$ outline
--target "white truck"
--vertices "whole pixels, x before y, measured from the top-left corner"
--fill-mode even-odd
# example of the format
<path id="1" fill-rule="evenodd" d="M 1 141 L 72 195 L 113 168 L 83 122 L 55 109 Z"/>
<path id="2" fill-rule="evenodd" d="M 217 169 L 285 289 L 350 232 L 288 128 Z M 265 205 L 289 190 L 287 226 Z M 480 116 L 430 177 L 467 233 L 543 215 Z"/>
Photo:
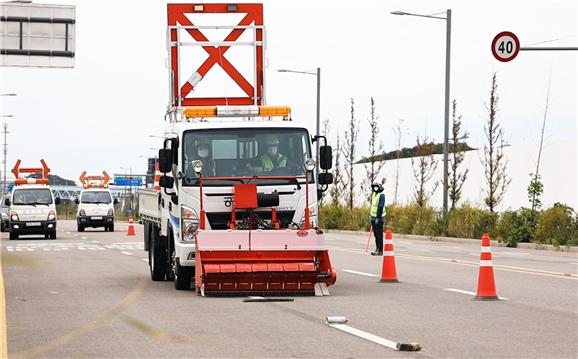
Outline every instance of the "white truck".
<path id="1" fill-rule="evenodd" d="M 105 231 L 114 232 L 114 219 L 115 213 L 114 204 L 118 202 L 115 198 L 113 201 L 111 193 L 108 187 L 110 177 L 104 170 L 102 176 L 86 176 L 86 170 L 80 175 L 80 180 L 83 188 L 78 198 L 74 199 L 77 206 L 77 228 L 78 232 L 82 232 L 88 227 L 95 228 L 100 227 L 104 227 Z"/>
<path id="2" fill-rule="evenodd" d="M 48 183 L 48 174 L 50 170 L 46 165 L 45 161 L 41 160 L 43 168 L 20 168 L 21 161 L 18 160 L 13 170 L 15 177 L 15 186 L 11 194 L 5 198 L 5 204 L 9 206 L 9 212 L 10 240 L 18 239 L 20 235 L 39 234 L 51 239 L 56 239 L 57 214 L 55 205 L 60 203 L 60 198 L 55 198 Z M 25 173 L 41 173 L 43 178 L 21 178 L 19 175 Z"/>
<path id="3" fill-rule="evenodd" d="M 265 295 L 297 293 L 304 294 L 328 295 L 327 287 L 335 283 L 336 273 L 331 264 L 323 233 L 318 227 L 318 192 L 324 191 L 333 180 L 331 173 L 332 151 L 326 143 L 321 147 L 317 141 L 326 140 L 323 136 L 311 136 L 305 125 L 292 122 L 290 107 L 265 106 L 264 67 L 264 33 L 262 4 L 167 4 L 167 39 L 170 98 L 162 144 L 159 154 L 160 190 L 146 189 L 139 190 L 139 214 L 144 226 L 144 249 L 148 251 L 151 278 L 155 281 L 172 280 L 177 290 L 191 289 L 193 282 L 198 295 L 226 295 L 246 293 Z M 205 97 L 195 92 L 204 82 L 206 74 L 217 62 L 240 88 L 243 96 Z M 225 56 L 225 51 L 236 45 L 252 48 L 253 62 L 252 76 L 245 78 Z M 244 19 L 238 25 L 228 26 L 222 24 L 195 26 L 195 17 L 208 15 L 239 16 Z M 181 73 L 192 68 L 190 63 L 180 64 L 187 56 L 187 51 L 195 47 L 209 53 L 209 58 L 188 78 Z M 216 41 L 204 36 L 206 32 L 232 31 L 224 40 L 219 35 Z M 315 178 L 316 167 L 314 143 L 319 149 L 319 167 L 324 171 Z M 235 41 L 252 32 L 252 40 Z"/>

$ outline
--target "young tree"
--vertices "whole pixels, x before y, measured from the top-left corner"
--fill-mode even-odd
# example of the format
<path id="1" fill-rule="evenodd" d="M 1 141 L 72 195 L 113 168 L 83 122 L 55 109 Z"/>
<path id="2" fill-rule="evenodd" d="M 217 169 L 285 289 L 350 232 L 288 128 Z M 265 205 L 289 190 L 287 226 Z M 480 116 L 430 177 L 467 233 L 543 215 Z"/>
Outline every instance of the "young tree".
<path id="1" fill-rule="evenodd" d="M 551 79 L 551 72 L 550 75 L 546 97 L 546 101 L 545 108 L 541 130 L 540 137 L 540 141 L 535 173 L 531 174 L 532 179 L 528 188 L 529 199 L 531 203 L 532 217 L 534 218 L 535 211 L 541 209 L 541 202 L 539 197 L 543 192 L 543 184 L 541 181 L 541 177 L 539 173 L 539 168 L 540 164 L 543 145 L 547 116 L 549 105 L 549 98 Z"/>
<path id="2" fill-rule="evenodd" d="M 414 177 L 416 181 L 414 196 L 415 201 L 418 207 L 422 208 L 426 206 L 431 196 L 437 188 L 439 182 L 435 182 L 432 189 L 428 190 L 428 184 L 434 175 L 437 168 L 438 161 L 434 158 L 433 154 L 435 149 L 435 144 L 426 137 L 422 139 L 417 135 L 416 142 L 416 157 L 412 158 L 411 161 Z"/>
<path id="3" fill-rule="evenodd" d="M 396 141 L 396 169 L 395 178 L 394 195 L 393 204 L 397 204 L 398 195 L 399 179 L 399 161 L 401 157 L 401 149 L 403 134 L 402 127 L 403 119 L 399 119 L 397 127 L 394 128 L 394 130 Z"/>
<path id="4" fill-rule="evenodd" d="M 356 145 L 359 132 L 359 126 L 358 121 L 355 117 L 354 101 L 352 97 L 351 100 L 350 111 L 351 115 L 348 127 L 344 134 L 345 140 L 345 145 L 342 151 L 345 161 L 345 174 L 344 178 L 345 190 L 345 196 L 346 204 L 352 212 L 355 198 L 355 191 L 356 183 L 354 175 L 354 167 L 356 155 Z"/>
<path id="5" fill-rule="evenodd" d="M 367 121 L 370 129 L 369 152 L 369 164 L 364 165 L 366 172 L 366 178 L 362 183 L 362 190 L 370 201 L 372 193 L 371 184 L 378 182 L 384 185 L 385 181 L 385 177 L 378 181 L 377 178 L 385 163 L 385 161 L 378 161 L 377 156 L 384 153 L 384 147 L 383 143 L 380 139 L 379 115 L 375 114 L 375 102 L 373 97 L 370 98 L 370 116 Z"/>
<path id="6" fill-rule="evenodd" d="M 448 194 L 451 201 L 451 210 L 455 209 L 457 203 L 460 199 L 462 194 L 462 187 L 467 177 L 469 170 L 467 168 L 463 171 L 459 171 L 459 165 L 463 162 L 465 154 L 465 140 L 468 138 L 469 134 L 465 129 L 462 133 L 462 115 L 457 116 L 457 101 L 454 99 L 452 103 L 452 131 L 450 141 L 450 149 L 452 153 L 450 160 L 449 185 L 448 190 Z"/>
<path id="7" fill-rule="evenodd" d="M 509 184 L 511 180 L 507 175 L 506 170 L 508 161 L 504 156 L 504 149 L 505 143 L 503 130 L 497 118 L 498 107 L 497 82 L 497 74 L 493 73 L 489 105 L 485 105 L 489 114 L 487 123 L 484 127 L 484 131 L 488 142 L 484 146 L 484 157 L 482 161 L 484 168 L 486 183 L 487 187 L 483 191 L 485 196 L 484 200 L 490 211 L 493 213 L 496 207 L 502 200 Z"/>
<path id="8" fill-rule="evenodd" d="M 335 160 L 334 167 L 334 182 L 331 186 L 330 193 L 331 200 L 333 205 L 339 205 L 343 196 L 344 191 L 342 170 L 341 161 L 341 146 L 339 132 L 336 135 L 336 144 L 334 150 L 334 156 Z"/>

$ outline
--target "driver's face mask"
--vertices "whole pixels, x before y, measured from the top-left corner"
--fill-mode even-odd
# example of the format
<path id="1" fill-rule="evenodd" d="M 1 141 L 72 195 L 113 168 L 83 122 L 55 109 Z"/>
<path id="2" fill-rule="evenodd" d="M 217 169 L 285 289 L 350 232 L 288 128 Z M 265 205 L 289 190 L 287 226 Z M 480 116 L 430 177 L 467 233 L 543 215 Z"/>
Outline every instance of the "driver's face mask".
<path id="1" fill-rule="evenodd" d="M 269 146 L 267 149 L 267 153 L 270 155 L 274 156 L 276 155 L 278 150 L 277 146 Z"/>

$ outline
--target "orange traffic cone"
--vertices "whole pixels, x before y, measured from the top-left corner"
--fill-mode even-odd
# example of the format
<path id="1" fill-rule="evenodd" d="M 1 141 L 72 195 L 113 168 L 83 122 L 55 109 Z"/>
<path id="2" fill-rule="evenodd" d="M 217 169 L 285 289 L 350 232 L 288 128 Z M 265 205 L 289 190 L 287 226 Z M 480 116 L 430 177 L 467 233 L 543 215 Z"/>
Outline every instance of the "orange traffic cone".
<path id="1" fill-rule="evenodd" d="M 381 283 L 390 282 L 399 282 L 397 277 L 395 261 L 393 242 L 392 236 L 392 232 L 388 227 L 385 233 L 383 256 L 383 261 L 382 272 L 380 281 Z"/>
<path id="2" fill-rule="evenodd" d="M 135 236 L 134 222 L 133 219 L 132 214 L 131 217 L 129 219 L 129 224 L 127 234 L 127 236 Z"/>
<path id="3" fill-rule="evenodd" d="M 479 273 L 477 293 L 476 294 L 475 300 L 499 300 L 498 295 L 497 297 L 494 278 L 492 258 L 490 240 L 489 236 L 486 232 L 482 237 L 482 241 Z"/>

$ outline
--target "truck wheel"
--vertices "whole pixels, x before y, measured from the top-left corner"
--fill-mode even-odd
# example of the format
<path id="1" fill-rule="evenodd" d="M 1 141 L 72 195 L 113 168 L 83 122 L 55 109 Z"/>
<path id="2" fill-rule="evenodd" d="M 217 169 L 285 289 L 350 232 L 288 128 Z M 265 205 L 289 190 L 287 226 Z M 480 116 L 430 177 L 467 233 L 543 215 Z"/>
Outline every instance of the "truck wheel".
<path id="1" fill-rule="evenodd" d="M 175 259 L 174 282 L 175 289 L 180 290 L 187 290 L 191 289 L 191 282 L 194 275 L 194 268 L 181 266 L 178 258 Z"/>
<path id="2" fill-rule="evenodd" d="M 13 231 L 10 231 L 9 239 L 12 240 L 17 240 L 19 237 L 18 233 L 17 233 L 12 230 Z"/>
<path id="3" fill-rule="evenodd" d="M 55 229 L 54 231 L 49 234 L 49 238 L 52 240 L 55 240 L 57 238 Z"/>
<path id="4" fill-rule="evenodd" d="M 85 229 L 82 225 L 78 225 L 77 227 L 77 231 L 80 232 L 84 232 Z"/>
<path id="5" fill-rule="evenodd" d="M 160 237 L 157 229 L 152 229 L 152 242 L 149 251 L 149 263 L 151 278 L 154 281 L 164 281 L 166 277 L 167 273 L 167 257 L 166 248 L 160 242 Z"/>
<path id="6" fill-rule="evenodd" d="M 110 225 L 108 229 L 110 233 L 111 232 L 114 232 L 114 224 L 113 224 L 111 225 Z"/>

